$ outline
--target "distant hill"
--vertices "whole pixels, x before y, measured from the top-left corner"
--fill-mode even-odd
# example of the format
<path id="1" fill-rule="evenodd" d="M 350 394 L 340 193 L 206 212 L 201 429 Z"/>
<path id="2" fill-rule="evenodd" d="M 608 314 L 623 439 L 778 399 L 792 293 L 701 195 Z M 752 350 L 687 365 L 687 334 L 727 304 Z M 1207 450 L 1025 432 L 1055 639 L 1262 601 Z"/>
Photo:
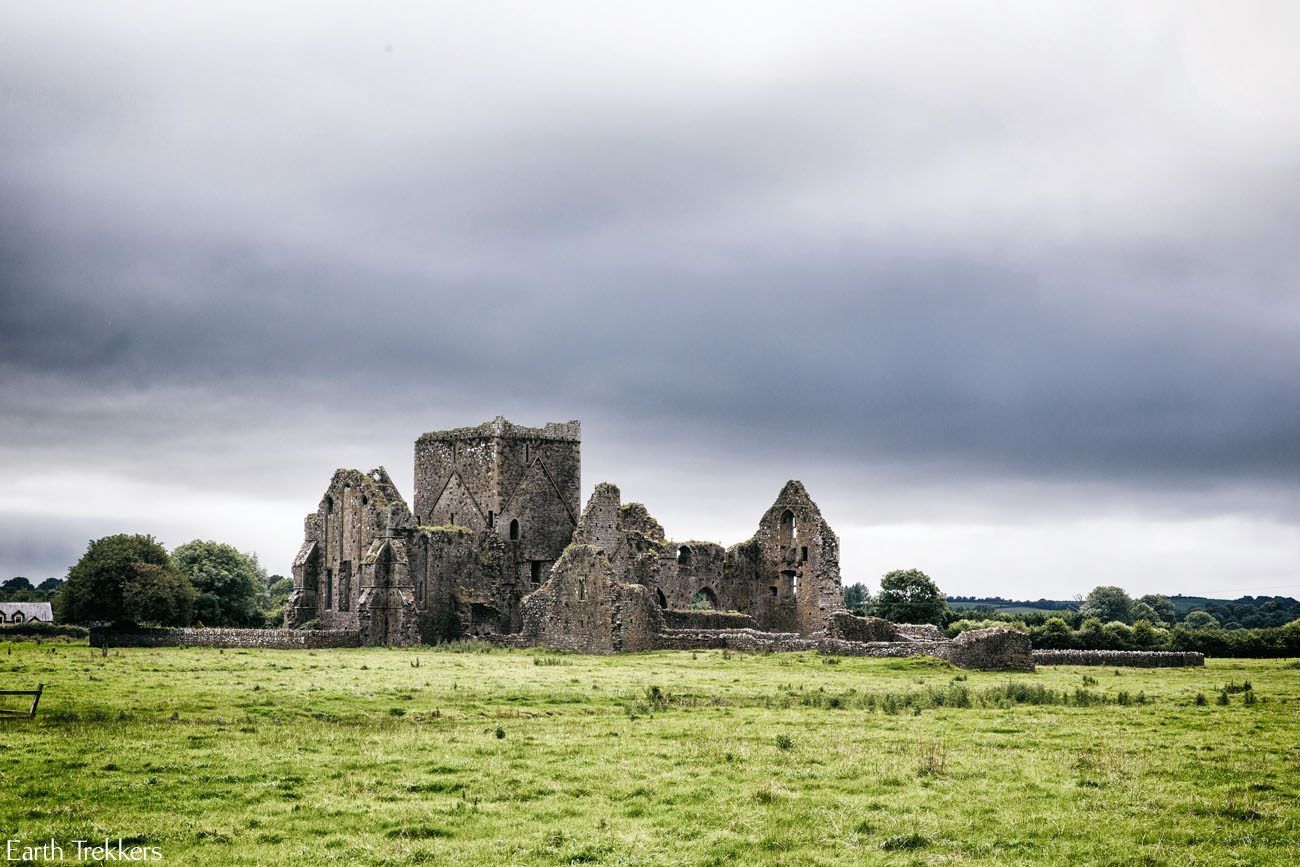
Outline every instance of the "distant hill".
<path id="1" fill-rule="evenodd" d="M 1050 613 L 1060 611 L 1077 610 L 1078 603 L 1071 600 L 1051 600 L 1047 599 L 1031 600 L 1012 600 L 996 597 L 951 596 L 946 598 L 951 609 L 986 607 L 991 608 L 1003 613 L 1022 614 L 1040 612 Z"/>

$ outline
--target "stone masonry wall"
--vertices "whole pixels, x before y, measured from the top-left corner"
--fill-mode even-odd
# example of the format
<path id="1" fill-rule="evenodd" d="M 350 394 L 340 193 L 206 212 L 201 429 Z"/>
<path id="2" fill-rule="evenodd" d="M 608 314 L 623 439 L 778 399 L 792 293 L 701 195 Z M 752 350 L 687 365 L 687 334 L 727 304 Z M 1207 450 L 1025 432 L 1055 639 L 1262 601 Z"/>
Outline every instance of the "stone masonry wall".
<path id="1" fill-rule="evenodd" d="M 300 649 L 361 647 L 360 633 L 355 630 L 298 630 L 276 629 L 198 628 L 141 629 L 129 632 L 117 632 L 107 629 L 95 628 L 90 630 L 90 647 L 167 647 L 194 646 L 231 648 Z"/>
<path id="2" fill-rule="evenodd" d="M 1197 652 L 1159 651 L 1082 650 L 1036 649 L 1032 651 L 1033 662 L 1042 665 L 1079 665 L 1133 667 L 1195 667 L 1204 665 L 1204 654 Z"/>
<path id="3" fill-rule="evenodd" d="M 689 629 L 667 630 L 660 634 L 658 645 L 661 649 L 727 649 L 745 652 L 794 652 L 815 650 L 821 653 L 868 657 L 895 657 L 928 656 L 946 660 L 959 667 L 995 670 L 1033 670 L 1027 635 L 1009 629 L 994 628 L 987 630 L 976 630 L 963 634 L 971 636 L 967 640 L 866 642 L 829 637 L 824 633 L 804 637 L 794 633 L 772 633 L 752 629 L 718 630 Z"/>
<path id="4" fill-rule="evenodd" d="M 826 630 L 827 637 L 854 641 L 875 642 L 894 641 L 899 638 L 898 628 L 890 621 L 875 617 L 859 617 L 846 610 L 832 612 L 829 618 Z"/>
<path id="5" fill-rule="evenodd" d="M 1010 669 L 1033 670 L 1034 664 L 1029 637 L 1024 633 L 1004 626 L 965 631 L 948 643 L 950 648 L 947 658 L 955 665 L 963 668 L 993 670 Z"/>

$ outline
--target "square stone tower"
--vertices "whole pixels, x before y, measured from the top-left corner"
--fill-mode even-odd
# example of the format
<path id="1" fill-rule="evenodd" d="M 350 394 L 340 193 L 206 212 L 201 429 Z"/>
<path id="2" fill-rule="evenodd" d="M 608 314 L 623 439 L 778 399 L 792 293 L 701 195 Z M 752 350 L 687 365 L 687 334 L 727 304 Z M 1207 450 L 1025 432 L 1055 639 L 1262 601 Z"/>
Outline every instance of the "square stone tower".
<path id="1" fill-rule="evenodd" d="M 414 516 L 421 526 L 462 526 L 474 531 L 492 531 L 517 544 L 520 558 L 528 564 L 530 583 L 541 582 L 570 541 L 580 514 L 580 463 L 581 429 L 579 421 L 556 422 L 537 428 L 518 426 L 501 417 L 476 427 L 424 433 L 415 443 Z"/>

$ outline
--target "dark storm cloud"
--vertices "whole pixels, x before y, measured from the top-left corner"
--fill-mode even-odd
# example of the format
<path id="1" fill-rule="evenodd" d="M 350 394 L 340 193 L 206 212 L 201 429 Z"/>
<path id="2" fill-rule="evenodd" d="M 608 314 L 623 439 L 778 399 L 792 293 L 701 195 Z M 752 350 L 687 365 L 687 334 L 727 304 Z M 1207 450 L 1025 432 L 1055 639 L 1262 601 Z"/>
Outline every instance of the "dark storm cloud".
<path id="1" fill-rule="evenodd" d="M 741 449 L 755 461 L 799 450 L 798 465 L 835 471 L 844 485 L 869 476 L 1114 485 L 1136 497 L 1222 486 L 1289 513 L 1300 472 L 1300 318 L 1292 228 L 1300 211 L 1300 117 L 1279 83 L 1297 72 L 1264 15 L 1227 22 L 1256 38 L 1244 56 L 1280 66 L 1253 78 L 1232 40 L 1178 15 L 1022 8 L 985 17 L 956 6 L 911 15 L 861 14 L 850 6 L 831 12 L 681 10 L 633 15 L 596 7 L 481 13 L 451 7 L 354 17 L 141 10 L 48 17 L 13 9 L 0 42 L 0 355 L 0 451 L 7 464 L 91 461 L 97 468 L 230 488 L 284 484 L 284 463 L 328 452 L 363 465 L 367 438 L 408 439 L 413 430 L 521 409 L 540 417 L 580 416 L 661 457 Z"/>

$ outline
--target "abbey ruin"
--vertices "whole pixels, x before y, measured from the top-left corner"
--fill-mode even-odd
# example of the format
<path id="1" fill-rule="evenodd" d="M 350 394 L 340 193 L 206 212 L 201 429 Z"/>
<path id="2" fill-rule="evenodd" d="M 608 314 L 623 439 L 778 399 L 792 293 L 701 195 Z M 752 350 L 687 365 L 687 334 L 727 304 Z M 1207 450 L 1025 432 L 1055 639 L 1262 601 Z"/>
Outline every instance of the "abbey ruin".
<path id="1" fill-rule="evenodd" d="M 712 541 L 672 541 L 641 503 L 623 503 L 618 487 L 602 482 L 580 512 L 580 422 L 572 421 L 532 429 L 498 419 L 475 427 L 429 432 L 416 440 L 413 510 L 384 470 L 337 469 L 317 507 L 305 520 L 304 541 L 293 564 L 294 588 L 284 615 L 290 630 L 309 624 L 356 632 L 361 644 L 411 645 L 477 637 L 503 644 L 603 653 L 661 648 L 727 647 L 773 650 L 821 649 L 866 655 L 930 654 L 981 667 L 1030 667 L 1028 644 L 1001 635 L 944 641 L 934 628 L 900 626 L 843 612 L 838 539 L 800 482 L 787 482 L 749 540 L 727 547 Z"/>

